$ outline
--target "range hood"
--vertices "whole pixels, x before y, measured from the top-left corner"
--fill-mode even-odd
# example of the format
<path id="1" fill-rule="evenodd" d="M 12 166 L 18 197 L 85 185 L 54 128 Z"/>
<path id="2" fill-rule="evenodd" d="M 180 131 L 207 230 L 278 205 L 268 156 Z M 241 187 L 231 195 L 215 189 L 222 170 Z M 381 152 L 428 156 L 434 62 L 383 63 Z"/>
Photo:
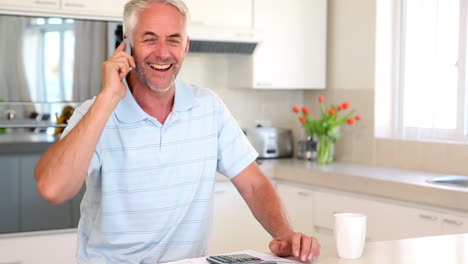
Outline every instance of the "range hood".
<path id="1" fill-rule="evenodd" d="M 195 25 L 190 25 L 189 30 L 190 44 L 190 48 L 189 52 L 208 53 L 219 53 L 242 54 L 252 54 L 255 48 L 260 41 L 260 33 L 250 28 L 240 28 L 218 27 Z"/>

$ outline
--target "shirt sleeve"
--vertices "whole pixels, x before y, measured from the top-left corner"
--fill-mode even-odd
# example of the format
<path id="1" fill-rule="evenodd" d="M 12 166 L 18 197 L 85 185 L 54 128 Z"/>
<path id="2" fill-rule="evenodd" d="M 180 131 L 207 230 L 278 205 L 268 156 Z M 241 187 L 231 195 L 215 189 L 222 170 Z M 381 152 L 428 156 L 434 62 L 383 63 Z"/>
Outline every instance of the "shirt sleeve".
<path id="1" fill-rule="evenodd" d="M 232 179 L 249 165 L 256 160 L 258 154 L 250 143 L 234 118 L 222 101 L 221 100 L 218 115 L 218 149 L 217 166 L 218 172 L 224 175 L 230 179 Z"/>
<path id="2" fill-rule="evenodd" d="M 92 100 L 88 100 L 74 110 L 73 114 L 68 121 L 67 125 L 62 134 L 61 135 L 60 140 L 61 140 L 78 124 L 94 102 L 94 97 Z M 95 174 L 100 169 L 101 165 L 98 148 L 94 151 L 94 152 L 90 165 L 88 169 L 88 175 L 93 174 Z"/>

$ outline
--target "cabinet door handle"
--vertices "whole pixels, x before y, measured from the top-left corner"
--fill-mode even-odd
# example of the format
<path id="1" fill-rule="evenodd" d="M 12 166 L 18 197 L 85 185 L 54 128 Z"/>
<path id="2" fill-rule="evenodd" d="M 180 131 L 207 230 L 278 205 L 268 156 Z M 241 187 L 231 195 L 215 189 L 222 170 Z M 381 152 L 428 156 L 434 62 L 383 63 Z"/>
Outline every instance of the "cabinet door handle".
<path id="1" fill-rule="evenodd" d="M 435 221 L 439 218 L 438 217 L 430 215 L 423 214 L 419 214 L 419 218 L 431 221 Z"/>
<path id="2" fill-rule="evenodd" d="M 73 2 L 65 2 L 64 5 L 66 7 L 82 8 L 85 8 L 86 6 L 85 4 Z"/>
<path id="3" fill-rule="evenodd" d="M 459 226 L 462 226 L 463 224 L 463 222 L 462 221 L 458 221 L 451 219 L 443 219 L 443 222 L 447 224 Z"/>
<path id="4" fill-rule="evenodd" d="M 311 195 L 310 194 L 306 192 L 300 191 L 298 193 L 299 196 L 307 197 Z"/>
<path id="5" fill-rule="evenodd" d="M 12 262 L 0 262 L 0 264 L 23 264 L 23 261 L 14 261 Z"/>
<path id="6" fill-rule="evenodd" d="M 224 190 L 215 190 L 215 192 L 213 193 L 217 194 L 221 194 L 227 192 Z"/>
<path id="7" fill-rule="evenodd" d="M 329 235 L 333 235 L 333 233 L 334 233 L 332 228 L 325 227 L 321 226 L 314 225 L 314 229 L 316 233 L 326 234 Z"/>
<path id="8" fill-rule="evenodd" d="M 52 6 L 58 4 L 54 1 L 46 1 L 36 0 L 34 3 L 38 5 L 45 5 Z"/>

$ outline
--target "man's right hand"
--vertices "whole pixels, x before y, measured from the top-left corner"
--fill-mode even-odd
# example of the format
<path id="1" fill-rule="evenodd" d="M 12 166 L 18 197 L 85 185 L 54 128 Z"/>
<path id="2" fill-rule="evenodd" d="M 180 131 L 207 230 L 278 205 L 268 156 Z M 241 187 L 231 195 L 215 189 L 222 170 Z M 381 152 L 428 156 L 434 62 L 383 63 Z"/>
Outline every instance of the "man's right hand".
<path id="1" fill-rule="evenodd" d="M 130 72 L 131 68 L 137 68 L 133 57 L 126 52 L 125 51 L 126 42 L 122 42 L 117 48 L 110 58 L 102 64 L 103 81 L 103 85 L 101 93 L 109 94 L 112 97 L 116 96 L 119 100 L 124 98 L 126 94 L 126 90 L 125 86 L 123 82 L 123 78 Z"/>

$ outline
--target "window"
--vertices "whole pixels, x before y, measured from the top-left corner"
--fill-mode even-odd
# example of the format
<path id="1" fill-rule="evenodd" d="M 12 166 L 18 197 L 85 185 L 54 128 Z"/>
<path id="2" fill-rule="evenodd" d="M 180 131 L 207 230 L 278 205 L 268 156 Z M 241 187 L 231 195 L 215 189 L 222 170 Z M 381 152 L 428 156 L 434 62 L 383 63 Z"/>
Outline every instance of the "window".
<path id="1" fill-rule="evenodd" d="M 75 41 L 73 25 L 73 20 L 69 19 L 55 18 L 36 18 L 30 20 L 29 33 L 24 45 L 25 55 L 27 53 L 25 65 L 30 68 L 27 70 L 28 80 L 34 80 L 30 85 L 32 101 L 55 102 L 72 101 L 74 50 Z"/>
<path id="2" fill-rule="evenodd" d="M 377 1 L 376 80 L 376 136 L 407 139 L 438 141 L 468 141 L 467 132 L 467 121 L 466 78 L 468 69 L 465 64 L 467 43 L 466 39 L 467 23 L 467 0 L 395 0 L 391 1 Z"/>

